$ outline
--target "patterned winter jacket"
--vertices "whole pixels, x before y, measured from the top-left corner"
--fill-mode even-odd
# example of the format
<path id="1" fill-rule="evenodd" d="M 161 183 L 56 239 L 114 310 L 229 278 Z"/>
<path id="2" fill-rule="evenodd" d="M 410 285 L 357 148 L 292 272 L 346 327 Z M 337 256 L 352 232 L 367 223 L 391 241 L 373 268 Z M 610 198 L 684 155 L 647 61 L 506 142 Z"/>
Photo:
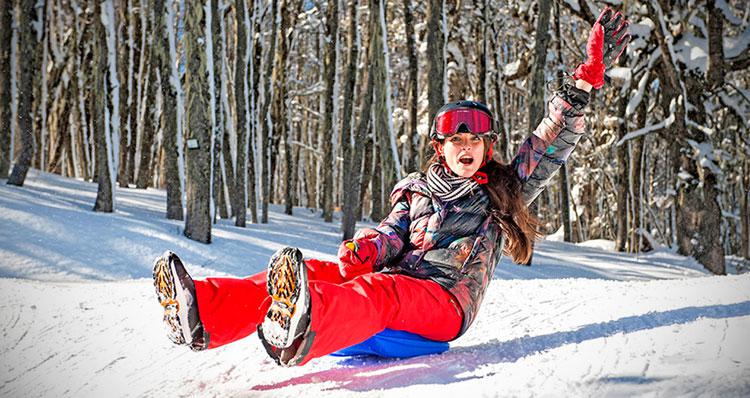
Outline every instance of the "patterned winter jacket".
<path id="1" fill-rule="evenodd" d="M 463 313 L 462 328 L 456 338 L 462 335 L 475 319 L 486 289 L 503 252 L 504 236 L 498 225 L 489 217 L 490 200 L 485 188 L 481 186 L 475 192 L 455 200 L 445 203 L 432 194 L 422 173 L 413 173 L 398 183 L 391 194 L 392 211 L 376 228 L 359 230 L 354 238 L 370 238 L 378 248 L 376 268 L 379 272 L 397 273 L 435 281 L 449 291 L 455 298 L 456 310 Z M 582 111 L 588 100 L 588 93 L 566 85 L 555 94 L 548 104 L 548 113 L 533 133 L 522 145 L 512 163 L 522 183 L 524 199 L 528 205 L 538 196 L 570 154 L 584 132 L 585 127 Z"/>

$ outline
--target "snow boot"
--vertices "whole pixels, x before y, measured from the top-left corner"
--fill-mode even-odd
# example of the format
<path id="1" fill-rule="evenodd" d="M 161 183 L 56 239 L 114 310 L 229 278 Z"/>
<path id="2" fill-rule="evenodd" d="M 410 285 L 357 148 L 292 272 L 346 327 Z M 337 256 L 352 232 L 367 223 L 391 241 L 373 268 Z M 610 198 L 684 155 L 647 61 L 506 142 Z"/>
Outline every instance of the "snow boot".
<path id="1" fill-rule="evenodd" d="M 306 334 L 310 321 L 310 298 L 307 271 L 302 253 L 296 248 L 287 247 L 276 252 L 270 259 L 267 274 L 267 290 L 273 301 L 261 325 L 258 329 L 260 337 L 270 355 L 278 360 L 280 351 L 291 348 L 292 352 L 296 351 L 295 347 Z M 281 363 L 288 366 L 290 363 Z"/>
<path id="2" fill-rule="evenodd" d="M 195 286 L 193 280 L 187 272 L 181 261 L 176 254 L 167 250 L 162 256 L 157 258 L 154 264 L 153 275 L 154 284 L 158 300 L 164 309 L 163 320 L 170 340 L 179 345 L 187 345 L 195 351 L 204 350 L 208 345 L 208 339 L 204 332 L 203 325 L 199 317 L 197 302 L 195 295 Z"/>

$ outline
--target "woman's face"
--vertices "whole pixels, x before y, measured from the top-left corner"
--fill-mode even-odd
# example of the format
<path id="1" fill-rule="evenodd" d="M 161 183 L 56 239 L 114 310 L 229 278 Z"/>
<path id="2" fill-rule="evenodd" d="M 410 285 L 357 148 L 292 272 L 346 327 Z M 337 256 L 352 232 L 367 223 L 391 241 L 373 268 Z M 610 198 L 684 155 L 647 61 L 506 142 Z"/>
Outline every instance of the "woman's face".
<path id="1" fill-rule="evenodd" d="M 451 136 L 447 137 L 442 145 L 441 151 L 446 160 L 447 165 L 456 175 L 467 178 L 473 176 L 478 170 L 483 161 L 486 150 L 482 138 L 472 133 L 458 133 Z"/>

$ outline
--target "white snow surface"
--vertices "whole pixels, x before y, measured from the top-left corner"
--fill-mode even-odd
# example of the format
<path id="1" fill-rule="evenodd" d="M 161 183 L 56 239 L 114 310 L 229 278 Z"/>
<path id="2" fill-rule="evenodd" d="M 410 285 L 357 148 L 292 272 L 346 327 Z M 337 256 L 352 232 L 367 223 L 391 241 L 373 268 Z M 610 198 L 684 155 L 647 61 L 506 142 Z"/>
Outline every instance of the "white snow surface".
<path id="1" fill-rule="evenodd" d="M 264 270 L 268 255 L 284 245 L 298 245 L 307 256 L 333 260 L 340 236 L 338 222 L 326 225 L 318 212 L 296 207 L 294 216 L 284 216 L 280 207 L 272 208 L 269 224 L 236 228 L 227 220 L 216 225 L 211 246 L 194 242 L 182 237 L 182 223 L 165 219 L 165 191 L 117 188 L 119 208 L 112 215 L 91 212 L 97 185 L 31 170 L 24 187 L 0 186 L 0 397 L 173 396 L 345 397 L 566 396 L 746 396 L 750 395 L 750 352 L 747 332 L 750 328 L 750 274 L 712 277 L 693 260 L 662 249 L 638 256 L 613 253 L 611 242 L 598 240 L 577 245 L 549 240 L 538 243 L 532 267 L 516 266 L 505 260 L 498 266 L 475 324 L 443 354 L 402 360 L 392 359 L 322 357 L 303 367 L 281 368 L 268 358 L 255 335 L 218 349 L 196 353 L 168 342 L 162 327 L 161 308 L 157 303 L 150 277 L 153 258 L 168 248 L 179 253 L 194 276 L 223 275 L 243 276 Z"/>

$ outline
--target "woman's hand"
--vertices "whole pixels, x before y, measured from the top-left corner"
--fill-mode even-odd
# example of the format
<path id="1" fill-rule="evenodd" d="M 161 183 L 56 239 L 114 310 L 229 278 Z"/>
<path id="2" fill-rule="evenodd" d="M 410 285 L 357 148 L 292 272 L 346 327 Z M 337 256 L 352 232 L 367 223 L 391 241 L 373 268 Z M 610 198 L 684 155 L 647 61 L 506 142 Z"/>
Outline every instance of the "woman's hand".
<path id="1" fill-rule="evenodd" d="M 340 261 L 339 266 L 342 275 L 348 279 L 358 275 L 373 271 L 377 258 L 378 253 L 376 245 L 370 239 L 358 239 L 356 240 L 348 240 L 341 243 L 338 252 L 338 256 Z"/>
<path id="2" fill-rule="evenodd" d="M 593 87 L 593 86 L 586 81 L 581 79 L 580 80 L 576 80 L 575 83 L 576 88 L 583 90 L 587 92 L 590 92 Z"/>
<path id="3" fill-rule="evenodd" d="M 602 12 L 591 30 L 587 44 L 587 58 L 586 62 L 578 66 L 574 74 L 577 87 L 585 90 L 585 86 L 580 88 L 578 81 L 585 81 L 594 88 L 599 89 L 604 85 L 604 72 L 614 64 L 627 45 L 630 39 L 628 28 L 629 23 L 620 12 L 615 13 L 607 6 Z"/>

